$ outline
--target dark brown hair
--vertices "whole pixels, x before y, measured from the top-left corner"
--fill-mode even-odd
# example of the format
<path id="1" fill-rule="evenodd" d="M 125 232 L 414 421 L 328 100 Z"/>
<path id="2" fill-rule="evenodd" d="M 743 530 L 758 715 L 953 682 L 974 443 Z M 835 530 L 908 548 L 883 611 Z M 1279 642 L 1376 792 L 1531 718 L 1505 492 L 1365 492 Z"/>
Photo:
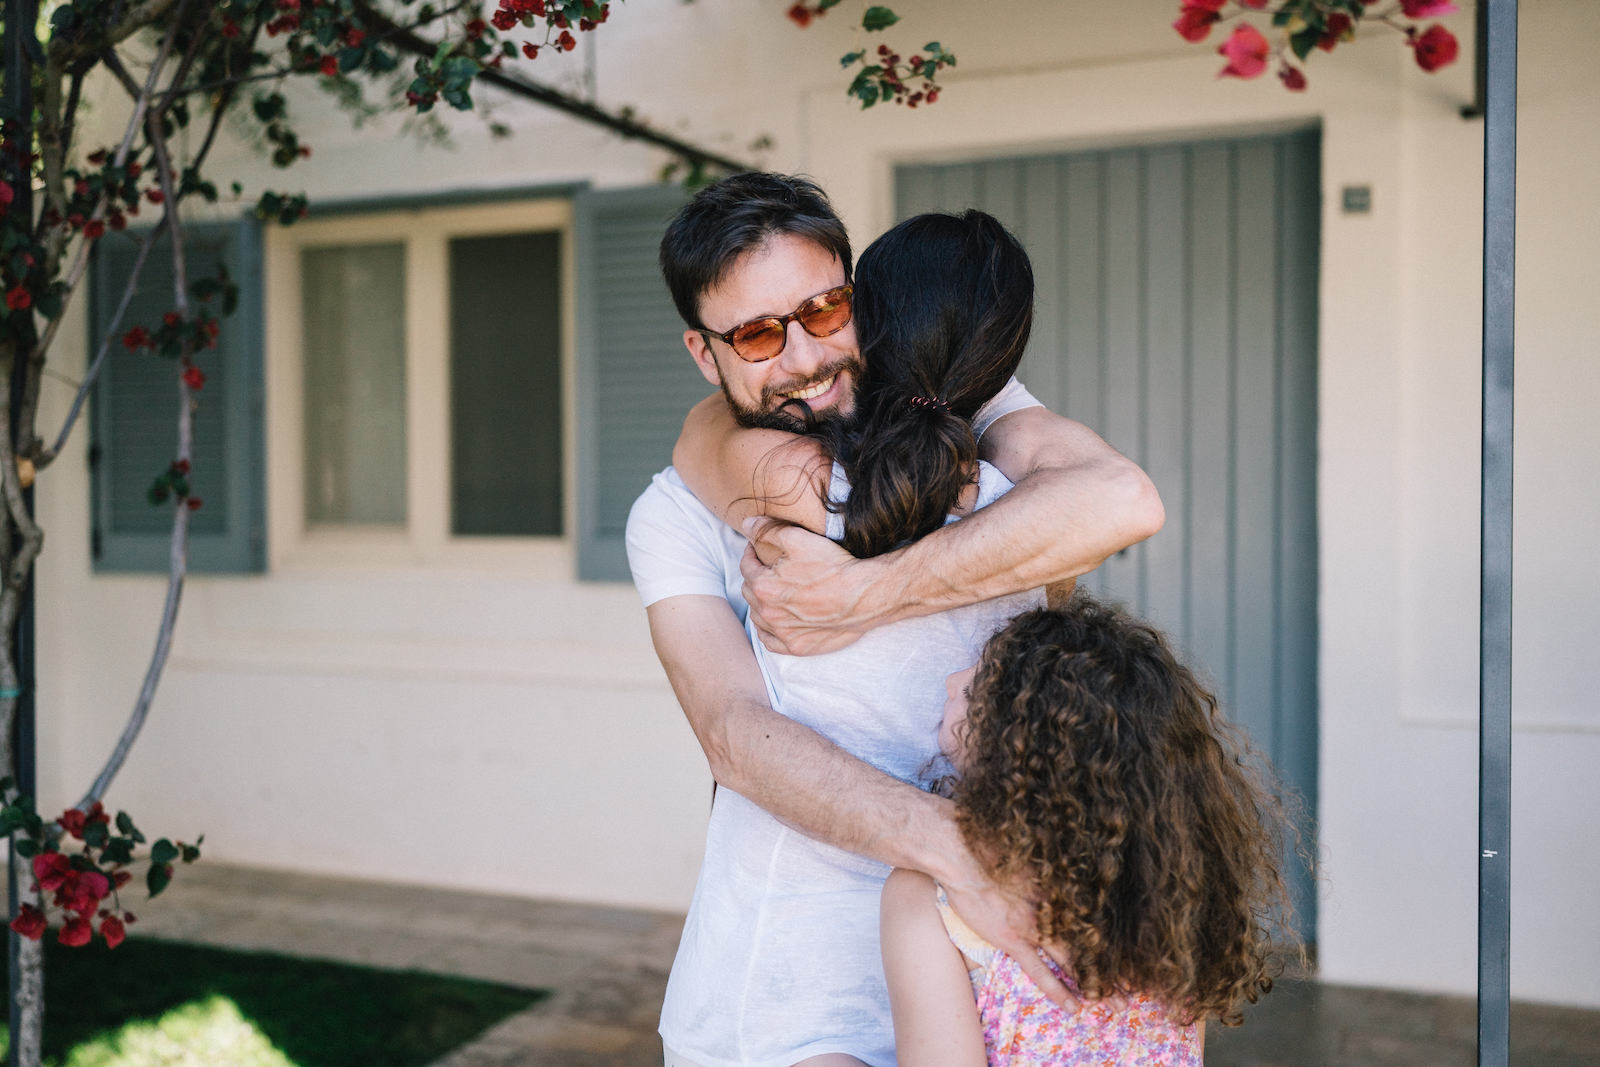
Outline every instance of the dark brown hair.
<path id="1" fill-rule="evenodd" d="M 698 307 L 701 297 L 724 277 L 740 256 L 760 248 L 774 235 L 787 234 L 811 240 L 841 262 L 847 282 L 851 279 L 852 257 L 848 234 L 822 189 L 806 177 L 751 171 L 724 178 L 700 190 L 671 220 L 659 246 L 659 260 L 663 276 L 680 316 L 690 328 L 703 329 Z"/>
<path id="2" fill-rule="evenodd" d="M 969 847 L 1000 881 L 1038 899 L 1037 921 L 1042 942 L 1064 949 L 1070 971 L 1086 998 L 1139 993 L 1159 998 L 1185 1020 L 1213 1017 L 1234 1026 L 1243 1006 L 1271 988 L 1273 922 L 1288 919 L 1288 903 L 1280 869 L 1285 818 L 1264 763 L 1219 712 L 1216 700 L 1174 656 L 1160 632 L 1081 594 L 1064 609 L 1038 609 L 1019 616 L 987 642 L 973 682 L 966 722 L 957 732 L 963 772 L 952 788 L 959 827 Z"/>
<path id="3" fill-rule="evenodd" d="M 971 209 L 960 215 L 926 214 L 907 219 L 884 234 L 864 251 L 857 266 L 854 316 L 863 364 L 852 419 L 814 429 L 850 478 L 850 495 L 838 508 L 844 518 L 844 547 L 857 557 L 881 554 L 942 526 L 977 469 L 977 443 L 971 423 L 979 408 L 1004 387 L 1021 360 L 1031 330 L 1034 292 L 1031 265 L 1024 247 L 993 216 Z"/>

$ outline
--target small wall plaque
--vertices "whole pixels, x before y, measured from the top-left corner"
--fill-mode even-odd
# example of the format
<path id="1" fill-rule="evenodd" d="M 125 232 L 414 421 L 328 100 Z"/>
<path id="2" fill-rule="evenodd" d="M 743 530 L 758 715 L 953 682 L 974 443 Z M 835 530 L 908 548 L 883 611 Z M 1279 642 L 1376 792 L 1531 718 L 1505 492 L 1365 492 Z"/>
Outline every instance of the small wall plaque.
<path id="1" fill-rule="evenodd" d="M 1342 210 L 1346 214 L 1365 214 L 1371 212 L 1371 187 L 1366 185 L 1353 185 L 1341 187 Z"/>

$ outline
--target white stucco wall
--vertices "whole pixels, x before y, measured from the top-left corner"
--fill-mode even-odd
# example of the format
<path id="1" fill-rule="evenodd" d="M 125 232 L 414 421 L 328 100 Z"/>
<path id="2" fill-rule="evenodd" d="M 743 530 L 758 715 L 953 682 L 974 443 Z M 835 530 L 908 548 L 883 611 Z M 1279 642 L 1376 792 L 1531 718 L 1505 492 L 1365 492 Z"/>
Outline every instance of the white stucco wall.
<path id="1" fill-rule="evenodd" d="M 1475 983 L 1477 459 L 1481 125 L 1456 114 L 1470 96 L 1470 58 L 1428 77 L 1386 33 L 1312 61 L 1308 93 L 1215 78 L 1220 59 L 1170 32 L 1175 3 L 1023 4 L 1002 23 L 949 0 L 915 5 L 891 41 L 943 40 L 962 60 L 935 108 L 853 110 L 831 57 L 855 46 L 844 7 L 804 32 L 789 26 L 777 4 L 628 0 L 596 39 L 594 80 L 603 103 L 636 105 L 654 123 L 740 154 L 760 134 L 775 140 L 758 162 L 820 177 L 862 245 L 891 220 L 893 164 L 1319 124 L 1323 134 L 1319 453 L 1322 890 L 1318 938 L 1322 975 L 1336 981 L 1466 993 Z M 161 832 L 207 831 L 211 855 L 238 862 L 663 907 L 683 907 L 693 884 L 710 779 L 653 658 L 638 601 L 627 587 L 580 585 L 559 564 L 525 572 L 279 568 L 261 578 L 192 581 L 161 703 L 112 799 Z M 1600 633 L 1600 565 L 1591 546 L 1600 523 L 1599 310 L 1587 290 L 1600 247 L 1599 109 L 1600 6 L 1585 0 L 1537 0 L 1523 5 L 1520 118 L 1515 799 L 1512 984 L 1516 996 L 1600 1007 L 1600 916 L 1591 905 L 1600 720 L 1580 654 Z M 89 577 L 82 439 L 42 485 L 39 505 L 51 539 L 41 565 L 42 772 L 48 805 L 75 797 L 120 723 L 146 654 L 160 589 L 147 579 Z M 475 121 L 459 122 L 456 151 L 420 150 L 377 129 L 354 135 L 337 115 L 303 123 L 314 159 L 268 185 L 306 189 L 316 200 L 572 180 L 623 186 L 649 181 L 662 155 L 519 104 L 499 109 L 518 134 L 492 143 Z M 1372 213 L 1343 215 L 1338 190 L 1353 183 L 1372 187 Z M 217 175 L 265 169 L 221 155 Z M 1467 45 L 1471 12 L 1447 20 Z"/>

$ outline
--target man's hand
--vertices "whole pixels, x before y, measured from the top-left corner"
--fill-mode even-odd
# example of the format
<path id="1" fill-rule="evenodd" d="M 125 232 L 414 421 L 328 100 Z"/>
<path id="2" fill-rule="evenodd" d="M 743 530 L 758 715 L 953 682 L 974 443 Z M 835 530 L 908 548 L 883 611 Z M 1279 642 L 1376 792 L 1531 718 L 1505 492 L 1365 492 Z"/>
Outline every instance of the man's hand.
<path id="1" fill-rule="evenodd" d="M 753 518 L 744 521 L 743 531 L 751 543 L 741 562 L 745 597 L 749 605 L 749 617 L 765 645 L 774 652 L 796 655 L 815 655 L 849 646 L 874 625 L 878 617 L 872 606 L 871 561 L 857 560 L 833 541 L 798 527 L 767 519 Z"/>
<path id="2" fill-rule="evenodd" d="M 1064 984 L 1050 969 L 1037 951 L 1038 934 L 1034 924 L 1035 909 L 1031 901 L 1015 896 L 998 887 L 973 864 L 968 877 L 941 881 L 950 905 L 975 932 L 1011 957 L 1046 997 L 1062 1007 L 1072 1007 L 1076 1002 Z"/>

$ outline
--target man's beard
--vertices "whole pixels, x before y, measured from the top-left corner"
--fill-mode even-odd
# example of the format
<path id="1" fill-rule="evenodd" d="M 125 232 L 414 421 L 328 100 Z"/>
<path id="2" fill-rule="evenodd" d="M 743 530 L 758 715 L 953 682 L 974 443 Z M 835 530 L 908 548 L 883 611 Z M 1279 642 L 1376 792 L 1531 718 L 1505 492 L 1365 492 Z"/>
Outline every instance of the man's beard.
<path id="1" fill-rule="evenodd" d="M 848 416 L 837 405 L 819 412 L 813 410 L 804 400 L 787 399 L 774 409 L 746 407 L 736 400 L 722 378 L 721 388 L 737 423 L 748 428 L 774 429 L 792 433 L 808 433 L 827 423 L 844 421 Z M 859 382 L 861 366 L 859 358 L 845 357 L 824 367 L 805 381 L 797 383 L 785 383 L 781 389 L 768 389 L 763 396 L 763 404 L 781 393 L 797 391 L 842 373 L 849 373 L 852 389 Z"/>

